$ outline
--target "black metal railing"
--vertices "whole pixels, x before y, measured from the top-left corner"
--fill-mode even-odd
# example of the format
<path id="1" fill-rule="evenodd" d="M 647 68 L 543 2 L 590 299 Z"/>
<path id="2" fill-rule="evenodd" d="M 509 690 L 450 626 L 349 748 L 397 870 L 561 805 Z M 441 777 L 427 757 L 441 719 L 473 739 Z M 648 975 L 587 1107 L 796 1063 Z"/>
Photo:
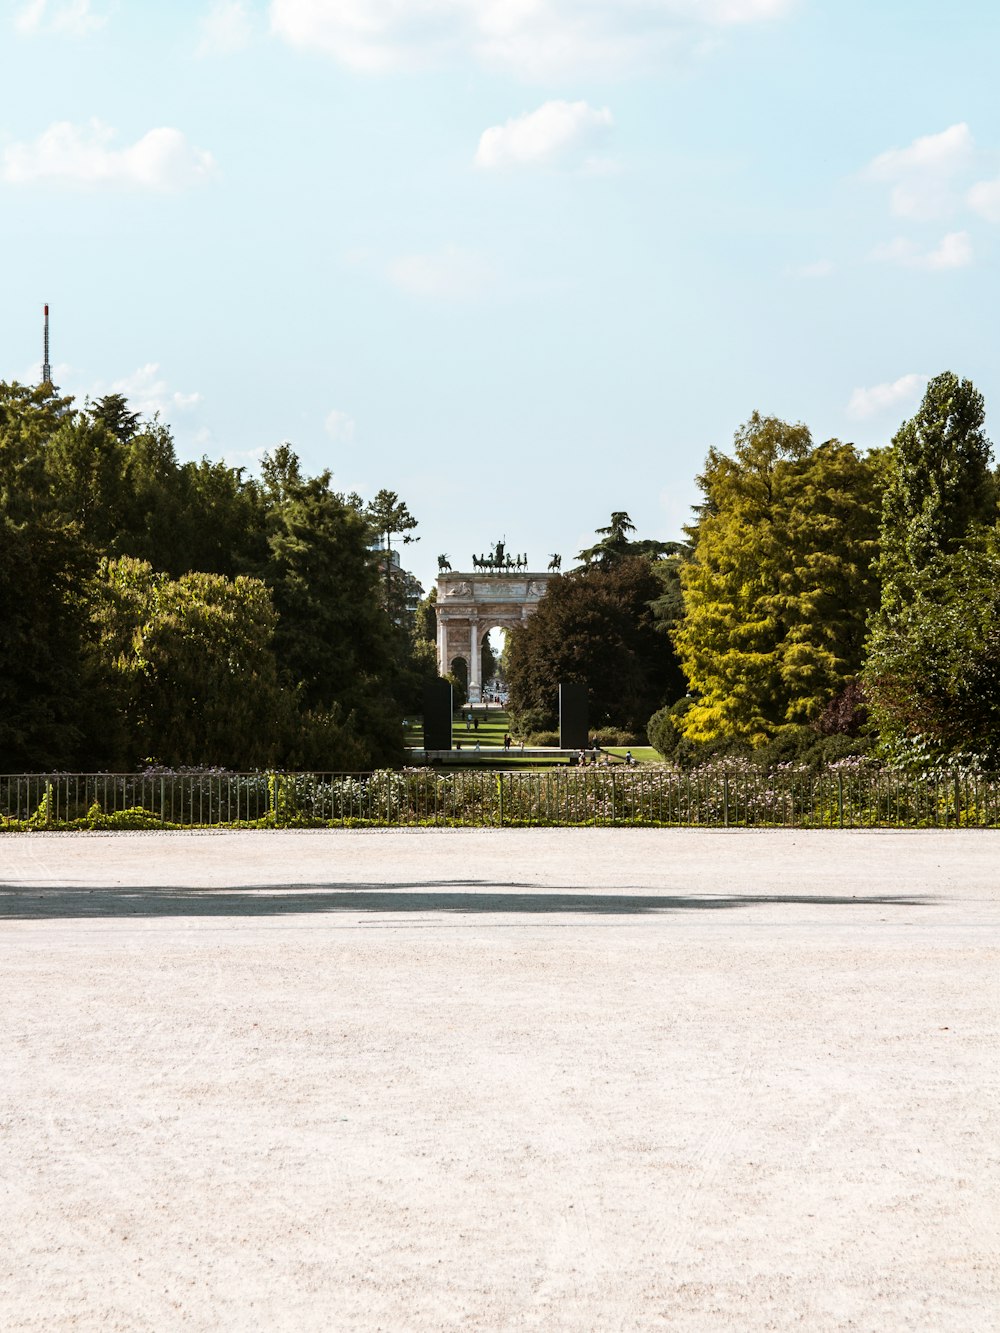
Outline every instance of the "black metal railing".
<path id="1" fill-rule="evenodd" d="M 1000 779 L 958 771 L 918 775 L 852 762 L 818 771 L 791 765 L 765 771 L 752 764 L 729 763 L 683 772 L 664 766 L 500 772 L 412 770 L 347 773 L 233 773 L 207 770 L 129 774 L 37 774 L 0 776 L 0 829 L 145 828 L 436 826 L 624 826 L 854 828 L 889 827 L 1000 827 Z"/>

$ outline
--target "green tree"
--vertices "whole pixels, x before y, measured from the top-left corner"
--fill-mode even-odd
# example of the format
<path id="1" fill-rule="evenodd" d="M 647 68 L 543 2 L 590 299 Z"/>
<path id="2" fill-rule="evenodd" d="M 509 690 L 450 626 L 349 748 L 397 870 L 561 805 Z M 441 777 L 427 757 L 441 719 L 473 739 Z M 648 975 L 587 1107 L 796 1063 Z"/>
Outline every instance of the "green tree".
<path id="1" fill-rule="evenodd" d="M 122 444 L 127 444 L 140 430 L 141 413 L 130 410 L 126 397 L 119 393 L 110 393 L 96 400 L 88 408 L 88 415 L 94 422 L 103 426 Z"/>
<path id="2" fill-rule="evenodd" d="M 116 435 L 101 422 L 82 413 L 63 417 L 49 438 L 44 454 L 44 469 L 49 491 L 50 512 L 58 522 L 74 524 L 91 552 L 94 564 L 101 555 L 124 553 L 128 544 L 127 515 L 130 505 L 126 475 L 126 448 Z"/>
<path id="3" fill-rule="evenodd" d="M 0 772 L 46 771 L 86 763 L 88 734 L 93 708 L 85 654 L 88 631 L 87 606 L 82 591 L 88 569 L 87 554 L 74 529 L 39 520 L 17 522 L 0 511 Z"/>
<path id="4" fill-rule="evenodd" d="M 267 552 L 266 509 L 262 488 L 242 470 L 204 457 L 199 461 L 181 464 L 179 482 L 183 523 L 183 568 L 176 571 L 196 570 L 219 573 L 231 577 L 259 568 Z"/>
<path id="5" fill-rule="evenodd" d="M 990 443 L 983 430 L 985 415 L 983 397 L 969 380 L 961 380 L 949 371 L 930 380 L 918 412 L 897 431 L 885 461 L 886 482 L 884 494 L 881 537 L 883 578 L 888 603 L 905 594 L 906 580 L 940 554 L 957 550 L 975 524 L 992 522 L 996 514 L 996 491 L 990 471 Z"/>
<path id="6" fill-rule="evenodd" d="M 364 742 L 369 764 L 396 763 L 402 759 L 402 731 L 398 692 L 398 655 L 393 626 L 379 595 L 378 572 L 369 552 L 370 527 L 357 508 L 331 489 L 329 472 L 304 479 L 296 456 L 283 445 L 263 462 L 268 552 L 260 573 L 272 591 L 279 618 L 275 639 L 278 656 L 286 681 L 297 688 L 304 709 L 321 714 L 338 708 L 346 724 Z"/>
<path id="7" fill-rule="evenodd" d="M 890 616 L 883 617 L 873 641 L 864 676 L 866 697 L 881 738 L 895 757 L 940 760 L 975 754 L 992 768 L 1000 767 L 1000 529 L 989 529 L 951 552 L 938 554 L 909 576 L 909 594 Z"/>
<path id="8" fill-rule="evenodd" d="M 983 428 L 985 413 L 983 398 L 971 383 L 947 371 L 931 380 L 916 415 L 900 427 L 884 460 L 886 483 L 882 517 L 883 587 L 880 610 L 873 620 L 863 684 L 880 739 L 895 751 L 916 745 L 937 758 L 967 750 L 997 762 L 996 601 L 990 582 L 998 573 L 996 533 L 985 526 L 996 519 L 996 479 L 990 472 L 990 445 Z"/>
<path id="9" fill-rule="evenodd" d="M 418 524 L 406 505 L 393 490 L 381 489 L 370 503 L 361 510 L 371 529 L 372 542 L 379 550 L 378 562 L 381 570 L 384 604 L 392 624 L 398 628 L 395 637 L 396 654 L 399 660 L 401 678 L 407 676 L 411 665 L 414 624 L 414 609 L 423 591 L 412 575 L 402 568 L 399 556 L 392 546 L 393 537 L 404 545 L 420 540 L 413 533 Z M 350 497 L 349 501 L 358 501 L 358 497 Z"/>
<path id="10" fill-rule="evenodd" d="M 291 726 L 291 701 L 280 689 L 272 644 L 277 620 L 269 593 L 260 581 L 242 576 L 234 580 L 196 571 L 175 580 L 130 556 L 103 562 L 93 611 L 98 651 L 120 711 L 123 751 L 117 761 L 124 766 L 149 757 L 171 765 L 218 765 L 235 768 L 263 767 L 280 756 Z"/>
<path id="11" fill-rule="evenodd" d="M 559 682 L 576 682 L 588 685 L 592 726 L 609 725 L 640 733 L 655 708 L 684 694 L 684 681 L 668 640 L 658 631 L 651 605 L 662 593 L 662 585 L 649 559 L 632 557 L 603 568 L 599 565 L 552 578 L 533 616 L 508 634 L 504 657 L 512 712 L 518 719 L 528 715 L 539 730 L 556 725 Z"/>
<path id="12" fill-rule="evenodd" d="M 580 552 L 577 558 L 587 566 L 594 564 L 606 569 L 623 560 L 638 557 L 656 558 L 673 552 L 677 547 L 677 543 L 666 543 L 651 539 L 635 540 L 628 535 L 637 530 L 626 511 L 616 511 L 611 514 L 609 525 L 595 530 L 601 540 L 591 547 Z"/>
<path id="13" fill-rule="evenodd" d="M 48 513 L 50 498 L 45 469 L 45 450 L 63 418 L 71 409 L 72 399 L 58 396 L 49 384 L 34 387 L 0 381 L 0 508 L 16 522 Z"/>
<path id="14" fill-rule="evenodd" d="M 732 457 L 711 449 L 699 483 L 705 496 L 692 535 L 694 556 L 680 567 L 685 613 L 673 635 L 694 703 L 676 722 L 688 740 L 700 742 L 724 740 L 760 744 L 785 728 L 810 723 L 862 666 L 866 620 L 878 598 L 876 566 L 879 497 L 875 467 L 851 446 L 832 439 L 814 448 L 807 428 L 756 414 L 737 433 Z"/>

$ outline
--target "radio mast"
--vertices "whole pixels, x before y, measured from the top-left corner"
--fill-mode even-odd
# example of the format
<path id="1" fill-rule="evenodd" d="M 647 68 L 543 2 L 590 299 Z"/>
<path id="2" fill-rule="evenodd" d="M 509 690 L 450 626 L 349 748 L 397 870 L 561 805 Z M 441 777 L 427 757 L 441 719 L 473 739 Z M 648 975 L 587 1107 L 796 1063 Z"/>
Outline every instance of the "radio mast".
<path id="1" fill-rule="evenodd" d="M 42 371 L 42 384 L 52 384 L 52 376 L 49 355 L 49 307 L 47 303 L 44 306 L 44 351 Z"/>

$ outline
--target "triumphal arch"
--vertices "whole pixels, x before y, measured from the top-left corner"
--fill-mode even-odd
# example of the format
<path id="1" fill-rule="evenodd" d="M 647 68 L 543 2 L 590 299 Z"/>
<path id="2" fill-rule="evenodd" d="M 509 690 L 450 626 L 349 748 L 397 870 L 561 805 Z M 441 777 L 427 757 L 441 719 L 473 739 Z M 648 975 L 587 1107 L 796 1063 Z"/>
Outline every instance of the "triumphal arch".
<path id="1" fill-rule="evenodd" d="M 482 694 L 481 653 L 483 641 L 492 628 L 510 629 L 520 624 L 533 613 L 550 579 L 560 569 L 560 557 L 552 556 L 547 572 L 529 571 L 527 556 L 506 554 L 504 543 L 500 542 L 488 556 L 472 556 L 472 572 L 453 571 L 446 556 L 440 556 L 437 583 L 437 661 L 439 674 L 447 675 L 455 658 L 464 658 L 468 665 L 468 698 L 470 703 L 480 703 Z"/>

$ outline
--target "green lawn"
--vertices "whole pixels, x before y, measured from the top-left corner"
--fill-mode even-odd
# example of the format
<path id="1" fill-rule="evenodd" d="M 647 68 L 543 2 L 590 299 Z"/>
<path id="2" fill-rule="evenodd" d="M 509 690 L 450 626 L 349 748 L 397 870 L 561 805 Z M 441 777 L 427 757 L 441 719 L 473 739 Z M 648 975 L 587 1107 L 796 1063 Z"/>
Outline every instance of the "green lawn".
<path id="1" fill-rule="evenodd" d="M 478 739 L 481 746 L 502 746 L 504 734 L 510 730 L 510 721 L 505 711 L 479 706 L 454 713 L 452 733 L 453 744 L 460 742 L 463 749 L 473 747 Z M 418 716 L 406 719 L 404 744 L 418 748 L 423 746 L 423 734 L 422 717 Z M 470 710 L 478 723 L 478 728 L 471 726 L 467 729 L 466 718 Z"/>
<path id="2" fill-rule="evenodd" d="M 663 763 L 662 756 L 652 746 L 636 746 L 627 747 L 604 747 L 605 751 L 612 755 L 623 757 L 630 748 L 634 759 L 638 764 Z"/>
<path id="3" fill-rule="evenodd" d="M 531 757 L 521 757 L 516 742 L 508 752 L 490 753 L 492 747 L 502 747 L 504 734 L 510 730 L 510 720 L 505 711 L 480 706 L 454 713 L 452 735 L 454 746 L 461 745 L 463 754 L 473 749 L 477 741 L 484 751 L 477 765 L 486 768 L 540 768 L 566 763 L 563 759 Z M 661 756 L 650 746 L 604 747 L 607 753 L 623 759 L 629 747 L 637 764 L 661 763 Z M 406 719 L 405 745 L 419 749 L 423 744 L 422 717 L 418 716 Z M 478 721 L 478 729 L 474 725 L 467 728 L 466 719 L 470 710 Z"/>

